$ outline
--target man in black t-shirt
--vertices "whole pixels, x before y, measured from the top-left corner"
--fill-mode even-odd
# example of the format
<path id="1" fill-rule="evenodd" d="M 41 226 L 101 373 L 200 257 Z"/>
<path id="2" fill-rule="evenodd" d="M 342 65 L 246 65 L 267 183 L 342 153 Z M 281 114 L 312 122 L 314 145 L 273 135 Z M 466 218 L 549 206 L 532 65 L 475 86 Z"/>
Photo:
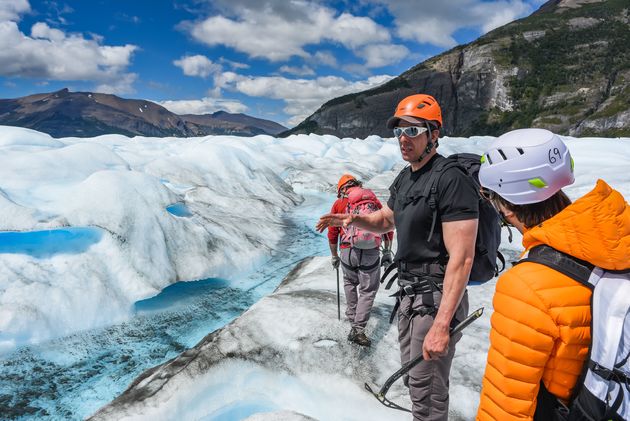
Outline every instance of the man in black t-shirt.
<path id="1" fill-rule="evenodd" d="M 399 276 L 398 323 L 401 360 L 403 364 L 422 353 L 425 359 L 410 370 L 405 380 L 410 390 L 414 421 L 448 420 L 448 378 L 456 343 L 462 334 L 449 338 L 449 328 L 454 321 L 462 321 L 468 311 L 468 299 L 465 291 L 473 261 L 478 220 L 478 194 L 471 178 L 457 167 L 446 168 L 439 179 L 436 203 L 438 222 L 432 228 L 433 214 L 424 191 L 432 172 L 444 158 L 436 152 L 442 119 L 439 104 L 429 95 L 419 94 L 407 97 L 398 104 L 394 115 L 387 123 L 398 139 L 402 158 L 411 165 L 402 170 L 390 188 L 390 197 L 386 206 L 377 212 L 367 215 L 328 214 L 321 217 L 316 227 L 320 231 L 329 226 L 345 226 L 352 225 L 377 233 L 384 233 L 396 227 L 398 246 L 396 256 Z"/>

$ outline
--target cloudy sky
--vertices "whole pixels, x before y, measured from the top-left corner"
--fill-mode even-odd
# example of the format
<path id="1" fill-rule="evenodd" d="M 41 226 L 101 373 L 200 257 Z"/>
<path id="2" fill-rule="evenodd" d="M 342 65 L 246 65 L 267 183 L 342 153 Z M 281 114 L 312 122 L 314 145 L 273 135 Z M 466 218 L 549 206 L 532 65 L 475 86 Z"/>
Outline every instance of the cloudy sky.
<path id="1" fill-rule="evenodd" d="M 158 0 L 0 0 L 0 98 L 12 98 L 69 87 L 70 91 L 94 91 L 112 93 L 125 97 L 153 100 L 178 113 L 239 112 L 276 121 L 290 127 L 296 125 L 326 101 L 338 96 L 380 85 L 418 63 L 458 44 L 469 42 L 484 33 L 513 20 L 527 16 L 546 0 Z"/>

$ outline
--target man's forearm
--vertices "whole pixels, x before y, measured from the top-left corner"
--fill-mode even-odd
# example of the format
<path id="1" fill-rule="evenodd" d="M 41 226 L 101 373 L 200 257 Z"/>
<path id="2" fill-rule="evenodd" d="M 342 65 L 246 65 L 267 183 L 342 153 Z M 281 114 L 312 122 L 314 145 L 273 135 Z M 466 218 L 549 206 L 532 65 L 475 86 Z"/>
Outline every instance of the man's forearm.
<path id="1" fill-rule="evenodd" d="M 449 258 L 445 273 L 442 296 L 437 315 L 433 324 L 442 329 L 448 329 L 455 313 L 465 292 L 472 263 L 472 258 L 455 261 Z"/>
<path id="2" fill-rule="evenodd" d="M 329 245 L 332 257 L 333 256 L 338 256 L 338 247 L 337 243 L 330 243 L 329 241 Z"/>
<path id="3" fill-rule="evenodd" d="M 354 215 L 351 224 L 359 228 L 378 234 L 384 234 L 390 231 L 394 228 L 394 224 L 385 215 L 383 209 L 366 215 Z"/>
<path id="4" fill-rule="evenodd" d="M 442 330 L 447 330 L 463 296 L 468 281 L 474 258 L 475 248 L 475 240 L 477 231 L 478 219 L 470 219 L 443 223 L 443 237 L 446 249 L 450 257 L 447 264 L 445 272 L 442 299 L 435 320 L 434 325 Z"/>

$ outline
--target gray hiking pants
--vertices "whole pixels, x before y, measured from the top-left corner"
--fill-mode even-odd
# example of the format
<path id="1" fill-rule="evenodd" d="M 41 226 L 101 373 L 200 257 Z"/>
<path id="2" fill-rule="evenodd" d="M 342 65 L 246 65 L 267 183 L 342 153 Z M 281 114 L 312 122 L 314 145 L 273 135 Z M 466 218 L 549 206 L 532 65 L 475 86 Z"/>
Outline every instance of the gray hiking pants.
<path id="1" fill-rule="evenodd" d="M 340 250 L 342 266 L 344 277 L 344 289 L 347 305 L 345 313 L 352 326 L 358 329 L 365 329 L 370 316 L 370 312 L 374 302 L 375 297 L 380 285 L 380 254 L 378 248 L 369 249 L 345 248 Z"/>
<path id="2" fill-rule="evenodd" d="M 447 355 L 436 360 L 422 361 L 411 369 L 408 374 L 408 383 L 412 405 L 412 412 L 414 421 L 446 421 L 448 417 L 449 395 L 449 375 L 451 364 L 455 351 L 455 346 L 463 334 L 459 333 L 450 339 Z M 422 308 L 422 296 L 413 297 L 403 296 L 398 313 L 399 340 L 401 353 L 401 363 L 404 364 L 422 353 L 423 340 L 433 323 L 433 317 L 416 315 L 410 318 L 413 309 L 418 310 Z M 468 314 L 468 296 L 466 291 L 454 317 L 458 321 L 462 321 Z M 441 299 L 441 292 L 433 292 L 434 303 L 438 306 Z"/>

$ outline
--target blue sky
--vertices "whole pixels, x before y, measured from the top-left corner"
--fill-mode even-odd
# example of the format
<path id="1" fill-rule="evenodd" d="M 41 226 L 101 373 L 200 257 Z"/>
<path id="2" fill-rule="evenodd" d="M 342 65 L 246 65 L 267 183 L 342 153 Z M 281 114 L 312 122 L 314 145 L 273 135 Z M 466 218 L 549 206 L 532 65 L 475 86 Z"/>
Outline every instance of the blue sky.
<path id="1" fill-rule="evenodd" d="M 529 14 L 540 6 L 545 0 L 357 0 L 88 0 L 0 0 L 0 98 L 12 98 L 69 87 L 70 91 L 96 91 L 155 101 L 177 113 L 239 112 L 276 121 L 290 127 L 296 125 L 328 99 L 380 85 L 418 63 L 455 45 L 472 41 L 485 32 Z"/>

